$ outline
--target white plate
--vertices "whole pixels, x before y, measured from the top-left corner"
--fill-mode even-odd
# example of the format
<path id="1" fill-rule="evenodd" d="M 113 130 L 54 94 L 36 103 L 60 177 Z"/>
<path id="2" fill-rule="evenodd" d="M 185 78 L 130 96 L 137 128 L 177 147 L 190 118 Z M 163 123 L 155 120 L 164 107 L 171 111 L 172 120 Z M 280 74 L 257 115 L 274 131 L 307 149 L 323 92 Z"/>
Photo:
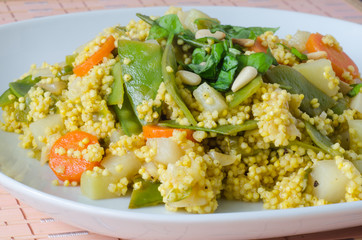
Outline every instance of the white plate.
<path id="1" fill-rule="evenodd" d="M 81 196 L 78 188 L 55 187 L 50 183 L 55 177 L 47 166 L 41 166 L 36 160 L 28 158 L 25 150 L 19 148 L 16 134 L 0 132 L 0 170 L 0 183 L 15 196 L 32 206 L 70 224 L 101 234 L 131 239 L 239 239 L 262 238 L 293 235 L 362 225 L 362 201 L 299 209 L 277 210 L 262 210 L 261 204 L 225 201 L 220 201 L 220 205 L 216 213 L 207 215 L 194 215 L 182 213 L 173 213 L 165 211 L 163 206 L 131 210 L 127 209 L 129 198 L 93 201 Z M 51 63 L 61 61 L 78 46 L 91 39 L 104 28 L 120 23 L 124 26 L 131 19 L 137 19 L 135 13 L 139 12 L 149 15 L 163 15 L 167 8 L 157 8 L 123 9 L 72 14 L 38 19 L 0 26 L 0 71 L 1 77 L 0 90 L 5 91 L 8 83 L 27 71 L 32 63 L 40 64 L 44 61 Z M 361 53 L 362 25 L 329 18 L 299 13 L 264 9 L 229 7 L 196 7 L 219 19 L 222 23 L 243 26 L 281 26 L 278 35 L 294 34 L 297 29 L 334 35 L 346 51 L 362 69 L 362 57 Z"/>

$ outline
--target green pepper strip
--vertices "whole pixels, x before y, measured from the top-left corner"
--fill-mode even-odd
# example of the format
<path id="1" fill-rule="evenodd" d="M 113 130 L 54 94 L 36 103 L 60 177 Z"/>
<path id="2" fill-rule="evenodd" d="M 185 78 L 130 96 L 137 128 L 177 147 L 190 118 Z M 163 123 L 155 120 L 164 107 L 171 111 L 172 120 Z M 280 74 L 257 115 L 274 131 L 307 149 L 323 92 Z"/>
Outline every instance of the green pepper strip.
<path id="1" fill-rule="evenodd" d="M 232 101 L 231 100 L 228 104 L 230 108 L 233 108 L 237 106 L 243 102 L 248 98 L 254 94 L 261 86 L 263 81 L 262 80 L 261 76 L 260 75 L 254 79 L 245 86 L 236 92 L 235 93 L 231 92 L 229 92 L 225 95 L 231 95 L 233 96 Z"/>
<path id="2" fill-rule="evenodd" d="M 176 85 L 175 78 L 175 72 L 177 69 L 177 65 L 175 56 L 172 50 L 172 37 L 171 37 L 166 45 L 163 55 L 162 60 L 162 65 L 163 81 L 164 81 L 167 92 L 168 92 L 184 114 L 185 116 L 194 127 L 197 123 L 192 114 L 182 99 Z M 174 70 L 173 71 L 169 71 L 169 67 L 170 67 Z"/>
<path id="3" fill-rule="evenodd" d="M 155 182 L 147 181 L 142 179 L 138 179 L 134 181 L 137 182 L 141 182 L 141 187 L 137 189 L 133 189 L 130 200 L 129 204 L 129 208 L 133 209 L 136 208 L 144 207 L 149 206 L 154 206 L 163 203 L 163 199 L 162 196 L 159 191 L 158 188 L 161 184 L 159 182 Z"/>
<path id="4" fill-rule="evenodd" d="M 120 123 L 122 128 L 126 135 L 131 136 L 134 134 L 136 135 L 142 132 L 142 126 L 139 121 L 133 110 L 133 109 L 127 95 L 124 96 L 123 104 L 121 109 L 117 106 L 119 105 L 114 105 L 112 106 L 117 118 L 117 119 Z"/>
<path id="5" fill-rule="evenodd" d="M 107 100 L 108 105 L 118 105 L 119 107 L 122 106 L 123 102 L 124 94 L 124 84 L 122 76 L 121 62 L 117 62 L 112 68 L 112 74 L 114 78 L 114 80 L 111 86 L 112 91 Z"/>
<path id="6" fill-rule="evenodd" d="M 10 90 L 12 89 L 7 89 L 0 97 L 0 107 L 3 107 L 14 102 L 16 99 L 15 97 L 12 99 L 9 98 L 10 95 L 14 95 L 12 91 Z"/>
<path id="7" fill-rule="evenodd" d="M 306 128 L 306 130 L 308 134 L 311 138 L 314 143 L 319 147 L 325 151 L 333 156 L 341 155 L 342 154 L 335 150 L 330 147 L 333 145 L 332 141 L 326 136 L 320 133 L 313 125 L 308 122 L 305 122 Z"/>
<path id="8" fill-rule="evenodd" d="M 294 145 L 301 147 L 305 149 L 310 149 L 317 153 L 321 151 L 325 152 L 326 151 L 322 149 L 317 147 L 300 141 L 294 140 L 295 141 L 291 141 L 288 146 L 290 147 Z"/>
<path id="9" fill-rule="evenodd" d="M 167 121 L 160 122 L 159 125 L 167 127 L 185 129 L 189 129 L 199 131 L 212 132 L 224 135 L 230 135 L 235 134 L 242 131 L 253 130 L 258 128 L 256 120 L 248 120 L 243 123 L 244 124 L 236 125 L 221 125 L 211 129 L 209 128 L 200 127 L 194 126 L 190 126 L 180 125 L 171 120 L 167 120 Z"/>

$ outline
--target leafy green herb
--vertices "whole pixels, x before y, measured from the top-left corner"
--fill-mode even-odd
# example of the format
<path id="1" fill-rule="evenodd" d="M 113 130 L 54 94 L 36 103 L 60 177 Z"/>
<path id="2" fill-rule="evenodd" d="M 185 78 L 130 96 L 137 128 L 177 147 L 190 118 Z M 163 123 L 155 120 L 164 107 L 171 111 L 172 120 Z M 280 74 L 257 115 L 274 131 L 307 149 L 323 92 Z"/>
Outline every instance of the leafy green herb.
<path id="1" fill-rule="evenodd" d="M 209 54 L 203 49 L 199 48 L 194 50 L 193 54 L 192 55 L 192 63 L 186 66 L 191 69 L 191 70 L 205 79 L 213 80 L 217 79 L 217 77 L 220 71 L 220 69 L 219 65 L 222 64 L 221 61 L 224 58 L 225 54 L 224 44 L 222 43 L 216 43 L 212 45 L 211 49 L 211 53 Z"/>
<path id="2" fill-rule="evenodd" d="M 210 30 L 213 32 L 217 31 L 221 31 L 227 34 L 228 38 L 243 38 L 256 39 L 256 37 L 262 34 L 267 31 L 268 31 L 276 32 L 279 28 L 256 27 L 243 27 L 228 25 L 213 25 Z"/>
<path id="3" fill-rule="evenodd" d="M 155 20 L 153 20 L 149 17 L 145 15 L 140 14 L 136 14 L 137 16 L 143 20 L 151 25 L 151 30 L 150 28 L 148 39 L 152 39 L 167 38 L 170 36 L 168 35 L 173 35 L 178 34 L 184 30 L 184 29 L 177 15 L 175 14 L 171 14 L 165 15 Z"/>
<path id="4" fill-rule="evenodd" d="M 238 61 L 235 56 L 235 55 L 229 52 L 229 54 L 228 52 L 223 60 L 223 61 L 221 70 L 218 76 L 218 78 L 216 82 L 211 84 L 212 87 L 219 91 L 225 91 L 229 89 L 234 80 L 234 78 L 236 71 L 238 67 Z"/>
<path id="5" fill-rule="evenodd" d="M 362 86 L 362 83 L 358 83 L 360 84 L 353 84 L 349 86 L 354 87 L 346 94 L 350 97 L 354 97 L 359 93 Z"/>
<path id="6" fill-rule="evenodd" d="M 258 72 L 263 74 L 264 73 L 268 70 L 273 63 L 274 61 L 274 57 L 272 57 L 272 55 L 267 54 L 263 52 L 257 52 L 259 53 L 254 53 L 250 55 L 242 55 L 238 56 L 238 59 L 240 63 L 240 66 L 239 66 L 241 69 L 246 66 L 250 66 L 255 67 L 258 71 Z"/>

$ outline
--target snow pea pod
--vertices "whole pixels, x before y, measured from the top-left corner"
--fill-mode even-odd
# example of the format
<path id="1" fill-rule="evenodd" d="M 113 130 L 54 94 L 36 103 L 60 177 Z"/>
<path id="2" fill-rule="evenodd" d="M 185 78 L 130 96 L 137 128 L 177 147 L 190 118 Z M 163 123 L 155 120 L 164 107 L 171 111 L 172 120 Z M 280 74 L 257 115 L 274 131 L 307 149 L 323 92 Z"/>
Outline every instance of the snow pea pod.
<path id="1" fill-rule="evenodd" d="M 280 84 L 282 88 L 283 87 L 289 92 L 293 94 L 303 94 L 304 97 L 299 108 L 311 116 L 316 116 L 330 108 L 336 104 L 336 101 L 317 88 L 311 83 L 300 73 L 296 70 L 291 67 L 283 65 L 279 65 L 267 71 L 264 76 L 266 81 L 268 82 Z M 320 105 L 319 107 L 315 108 L 310 104 L 313 98 L 317 98 Z"/>
<path id="2" fill-rule="evenodd" d="M 175 56 L 173 51 L 172 50 L 172 46 L 171 42 L 173 41 L 168 41 L 168 42 L 165 48 L 162 59 L 162 66 L 163 80 L 168 93 L 172 96 L 173 99 L 180 108 L 189 122 L 191 124 L 195 126 L 197 124 L 192 114 L 186 105 L 181 97 L 175 82 L 175 72 L 177 69 L 177 65 Z"/>
<path id="3" fill-rule="evenodd" d="M 137 113 L 137 106 L 141 104 L 145 100 L 155 99 L 159 86 L 162 81 L 162 72 L 161 68 L 162 50 L 160 45 L 154 43 L 150 43 L 127 40 L 118 40 L 118 51 L 122 64 L 121 69 L 126 91 L 130 98 L 130 101 L 135 113 Z M 142 125 L 147 124 L 143 119 L 139 119 Z"/>
<path id="4" fill-rule="evenodd" d="M 245 86 L 236 92 L 235 93 L 231 91 L 226 94 L 228 95 L 232 95 L 233 97 L 231 101 L 228 104 L 230 108 L 233 108 L 245 101 L 248 98 L 254 94 L 261 86 L 263 81 L 262 80 L 261 76 L 259 75 Z"/>
<path id="5" fill-rule="evenodd" d="M 147 181 L 143 179 L 138 179 L 134 182 L 139 182 L 141 186 L 139 186 L 141 187 L 136 189 L 134 188 L 132 192 L 131 197 L 129 204 L 129 208 L 133 209 L 136 208 L 144 207 L 149 206 L 154 206 L 163 203 L 163 199 L 158 189 L 159 185 L 160 187 L 160 182 L 155 182 Z"/>
<path id="6" fill-rule="evenodd" d="M 253 130 L 258 128 L 256 120 L 246 120 L 243 124 L 237 125 L 220 125 L 215 128 L 207 128 L 195 126 L 188 126 L 180 125 L 171 120 L 165 120 L 167 121 L 160 122 L 159 125 L 166 127 L 186 129 L 190 129 L 192 130 L 199 131 L 212 132 L 224 135 L 230 135 L 235 134 L 242 131 Z"/>
<path id="7" fill-rule="evenodd" d="M 112 106 L 115 113 L 117 119 L 120 123 L 122 128 L 126 135 L 131 136 L 134 134 L 136 135 L 142 132 L 142 126 L 134 112 L 130 102 L 127 95 L 124 95 L 123 103 L 121 108 L 117 105 Z"/>
<path id="8" fill-rule="evenodd" d="M 310 136 L 312 140 L 317 146 L 333 156 L 341 155 L 342 154 L 332 148 L 333 143 L 329 138 L 329 137 L 322 134 L 311 124 L 309 122 L 305 122 L 306 130 L 309 136 Z"/>
<path id="9" fill-rule="evenodd" d="M 112 68 L 112 74 L 114 78 L 114 80 L 111 86 L 112 91 L 110 95 L 108 96 L 107 103 L 110 105 L 118 105 L 121 109 L 122 103 L 123 105 L 124 91 L 124 84 L 122 76 L 122 71 L 121 67 L 122 67 L 120 62 L 117 62 Z"/>

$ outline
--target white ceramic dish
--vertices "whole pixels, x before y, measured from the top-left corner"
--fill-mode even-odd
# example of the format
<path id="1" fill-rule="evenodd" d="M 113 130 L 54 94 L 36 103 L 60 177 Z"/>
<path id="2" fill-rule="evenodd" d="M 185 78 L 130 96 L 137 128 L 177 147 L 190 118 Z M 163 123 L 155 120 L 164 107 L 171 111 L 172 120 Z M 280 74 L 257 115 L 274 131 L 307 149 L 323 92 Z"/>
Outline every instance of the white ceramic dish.
<path id="1" fill-rule="evenodd" d="M 260 203 L 249 203 L 222 201 L 216 213 L 207 215 L 195 215 L 166 212 L 162 206 L 132 210 L 127 209 L 129 198 L 92 201 L 80 195 L 79 188 L 52 187 L 51 181 L 56 178 L 47 166 L 41 166 L 36 160 L 27 158 L 26 151 L 18 147 L 17 135 L 1 131 L 0 136 L 0 183 L 15 196 L 32 206 L 70 224 L 101 234 L 120 237 L 127 239 L 251 239 L 293 235 L 362 225 L 362 201 L 317 207 L 271 211 L 263 209 Z M 137 19 L 135 13 L 139 12 L 149 15 L 162 15 L 168 8 L 142 8 L 138 9 L 123 9 L 82 13 L 51 17 L 0 26 L 0 71 L 1 75 L 0 92 L 5 91 L 8 83 L 27 71 L 32 63 L 40 64 L 44 61 L 51 63 L 61 61 L 78 46 L 91 39 L 104 28 L 120 23 L 124 26 L 131 19 Z M 278 36 L 284 36 L 289 33 L 293 34 L 297 29 L 334 35 L 342 45 L 344 49 L 362 69 L 362 46 L 359 42 L 362 38 L 362 25 L 324 17 L 285 11 L 250 8 L 224 7 L 196 7 L 219 19 L 222 23 L 243 26 L 280 26 Z"/>

